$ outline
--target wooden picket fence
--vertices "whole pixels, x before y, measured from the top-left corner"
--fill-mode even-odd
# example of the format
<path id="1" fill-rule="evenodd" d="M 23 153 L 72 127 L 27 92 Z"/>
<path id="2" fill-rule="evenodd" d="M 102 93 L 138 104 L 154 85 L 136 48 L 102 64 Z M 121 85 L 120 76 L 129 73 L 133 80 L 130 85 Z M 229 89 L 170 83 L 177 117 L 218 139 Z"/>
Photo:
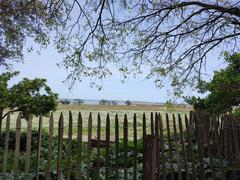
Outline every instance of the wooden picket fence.
<path id="1" fill-rule="evenodd" d="M 43 156 L 43 151 L 42 146 L 46 140 L 43 141 L 43 129 L 42 127 L 43 117 L 38 117 L 39 123 L 37 134 L 37 138 L 33 139 L 32 116 L 27 120 L 26 143 L 23 151 L 21 147 L 22 135 L 21 123 L 22 121 L 20 112 L 16 121 L 16 125 L 14 141 L 10 140 L 10 124 L 11 118 L 9 114 L 5 121 L 5 128 L 1 128 L 0 165 L 1 178 L 6 179 L 10 178 L 17 179 L 94 179 L 161 179 L 165 180 L 170 179 L 186 180 L 195 179 L 239 179 L 240 157 L 240 120 L 228 115 L 220 117 L 213 117 L 205 113 L 195 112 L 190 112 L 190 115 L 152 113 L 148 119 L 144 112 L 141 119 L 137 119 L 136 113 L 131 121 L 125 114 L 123 124 L 119 123 L 118 114 L 112 120 L 108 114 L 105 121 L 105 127 L 100 126 L 102 122 L 100 114 L 94 120 L 91 112 L 89 116 L 88 121 L 87 141 L 83 141 L 83 119 L 81 113 L 78 114 L 76 130 L 76 137 L 73 136 L 73 118 L 70 111 L 68 121 L 68 127 L 64 126 L 63 114 L 60 115 L 57 127 L 58 128 L 57 135 L 54 135 L 54 119 L 52 113 L 49 119 L 49 126 L 47 131 L 47 156 Z M 93 131 L 93 121 L 97 121 L 96 134 Z M 133 138 L 129 139 L 129 129 L 131 125 Z M 24 161 L 24 168 L 19 167 L 19 161 Z M 15 142 L 14 149 L 10 149 L 11 143 L 9 142 Z M 105 132 L 105 138 L 103 139 L 101 133 L 103 128 Z M 45 170 L 41 166 L 42 162 L 46 162 Z M 104 149 L 105 159 L 100 155 Z M 32 148 L 33 143 L 37 144 L 35 149 Z M 13 154 L 14 160 L 10 159 L 10 154 Z M 120 138 L 120 130 L 123 130 L 122 135 Z M 114 134 L 111 134 L 111 129 L 114 129 Z M 67 128 L 67 135 L 63 132 Z M 109 125 L 114 121 L 114 126 Z M 21 154 L 25 155 L 23 160 Z M 87 151 L 83 154 L 83 149 Z M 57 161 L 54 165 L 53 160 Z M 141 127 L 138 126 L 140 121 Z M 34 152 L 35 156 L 31 157 Z M 13 163 L 13 166 L 8 164 Z"/>

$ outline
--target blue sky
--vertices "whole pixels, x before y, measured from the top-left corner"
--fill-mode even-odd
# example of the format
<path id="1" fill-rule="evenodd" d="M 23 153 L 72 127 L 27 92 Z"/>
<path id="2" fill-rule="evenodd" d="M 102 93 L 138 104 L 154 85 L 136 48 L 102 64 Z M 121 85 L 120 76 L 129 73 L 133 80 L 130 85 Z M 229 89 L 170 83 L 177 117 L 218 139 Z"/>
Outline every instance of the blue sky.
<path id="1" fill-rule="evenodd" d="M 57 52 L 51 44 L 47 49 L 43 49 L 39 55 L 37 52 L 25 53 L 24 63 L 16 63 L 13 65 L 13 69 L 21 72 L 19 76 L 15 78 L 11 81 L 11 85 L 19 81 L 24 77 L 30 78 L 31 79 L 36 77 L 41 78 L 47 79 L 47 82 L 54 92 L 58 93 L 60 98 L 71 98 L 94 99 L 98 99 L 127 100 L 154 102 L 166 102 L 167 100 L 172 98 L 169 94 L 170 87 L 166 87 L 162 89 L 156 87 L 152 79 L 148 80 L 140 75 L 135 79 L 131 77 L 127 79 L 127 82 L 123 83 L 121 82 L 122 78 L 118 72 L 113 72 L 113 76 L 103 81 L 103 88 L 100 92 L 95 88 L 89 88 L 89 80 L 84 80 L 80 83 L 75 84 L 72 90 L 69 90 L 69 84 L 63 82 L 66 78 L 67 74 L 66 70 L 57 66 L 57 63 L 61 62 L 63 57 L 59 54 Z M 210 55 L 207 67 L 207 74 L 211 77 L 213 70 L 218 68 L 222 65 L 222 61 L 218 61 L 218 53 L 215 52 Z M 190 90 L 186 91 L 186 95 L 191 95 L 196 94 Z M 182 102 L 182 100 L 178 98 L 177 102 Z"/>

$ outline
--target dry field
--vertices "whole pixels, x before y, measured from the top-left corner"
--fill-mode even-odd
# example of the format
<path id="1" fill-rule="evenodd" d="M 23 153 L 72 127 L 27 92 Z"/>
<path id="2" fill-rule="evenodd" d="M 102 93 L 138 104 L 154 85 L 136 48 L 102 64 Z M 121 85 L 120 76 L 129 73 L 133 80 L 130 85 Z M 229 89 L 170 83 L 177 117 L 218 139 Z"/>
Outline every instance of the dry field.
<path id="1" fill-rule="evenodd" d="M 128 131 L 130 140 L 133 136 L 133 116 L 136 112 L 137 119 L 137 123 L 138 137 L 141 137 L 142 133 L 142 118 L 144 111 L 147 119 L 146 121 L 147 125 L 147 132 L 150 132 L 150 116 L 151 112 L 160 112 L 163 117 L 163 123 L 165 123 L 165 113 L 167 112 L 171 115 L 172 113 L 179 114 L 183 117 L 184 113 L 188 115 L 191 109 L 190 107 L 176 106 L 166 107 L 158 105 L 133 105 L 129 106 L 117 105 L 116 106 L 110 105 L 58 105 L 57 111 L 53 112 L 54 118 L 54 131 L 56 135 L 57 133 L 58 121 L 61 111 L 64 116 L 64 133 L 65 137 L 67 136 L 69 111 L 71 111 L 73 116 L 73 136 L 76 137 L 77 133 L 77 121 L 78 113 L 81 112 L 83 120 L 83 139 L 85 140 L 87 136 L 88 118 L 90 112 L 92 113 L 93 119 L 93 138 L 97 137 L 96 136 L 97 122 L 97 114 L 100 113 L 101 115 L 101 135 L 104 140 L 105 134 L 105 125 L 107 113 L 109 113 L 111 122 L 110 124 L 111 126 L 111 135 L 113 140 L 114 136 L 115 115 L 118 114 L 119 122 L 119 126 L 120 138 L 123 133 L 123 123 L 124 115 L 126 114 L 128 118 Z M 16 123 L 17 113 L 11 114 L 11 118 L 10 129 L 16 129 Z M 43 117 L 43 129 L 48 131 L 49 121 L 49 117 Z M 33 121 L 33 129 L 37 129 L 38 125 L 38 118 L 34 116 Z M 26 131 L 27 126 L 27 122 L 23 118 L 21 128 L 22 126 L 22 131 Z M 3 129 L 5 126 L 5 120 L 3 120 Z M 171 124 L 171 118 L 170 121 Z"/>

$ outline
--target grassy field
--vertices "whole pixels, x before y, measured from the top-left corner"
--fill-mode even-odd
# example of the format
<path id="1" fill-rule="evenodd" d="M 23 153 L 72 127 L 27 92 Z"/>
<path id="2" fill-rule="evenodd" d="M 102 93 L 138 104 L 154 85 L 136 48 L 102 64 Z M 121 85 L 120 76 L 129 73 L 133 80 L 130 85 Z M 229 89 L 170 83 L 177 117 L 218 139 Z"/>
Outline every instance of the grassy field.
<path id="1" fill-rule="evenodd" d="M 93 118 L 93 138 L 96 138 L 97 118 L 97 113 L 100 113 L 102 122 L 101 123 L 102 128 L 101 129 L 101 136 L 103 140 L 105 137 L 105 125 L 107 113 L 109 113 L 111 122 L 111 129 L 110 127 L 111 135 L 111 139 L 114 139 L 114 131 L 115 115 L 118 114 L 119 122 L 119 127 L 120 137 L 122 137 L 123 131 L 123 123 L 124 115 L 126 114 L 128 118 L 128 128 L 129 138 L 131 139 L 133 135 L 133 116 L 135 112 L 137 116 L 137 123 L 138 137 L 141 137 L 142 133 L 142 118 L 144 111 L 147 118 L 146 124 L 147 122 L 147 132 L 150 132 L 150 116 L 151 112 L 160 112 L 163 117 L 163 123 L 165 123 L 165 112 L 179 114 L 183 117 L 184 113 L 188 114 L 191 109 L 189 107 L 177 106 L 168 106 L 168 107 L 153 105 L 135 105 L 127 106 L 115 105 L 117 106 L 109 105 L 59 105 L 57 109 L 54 113 L 54 133 L 57 134 L 58 120 L 62 111 L 64 118 L 64 136 L 67 137 L 69 111 L 71 110 L 73 117 L 73 137 L 76 137 L 77 131 L 77 121 L 78 113 L 81 112 L 83 119 L 83 140 L 86 140 L 87 136 L 88 117 L 90 112 L 92 112 Z M 15 130 L 16 124 L 17 113 L 11 115 L 11 119 L 10 128 Z M 49 121 L 49 117 L 43 117 L 43 129 L 48 131 Z M 37 129 L 38 125 L 38 121 L 37 117 L 34 117 L 33 122 L 33 129 Z M 27 126 L 27 122 L 23 118 L 22 123 L 22 131 L 26 131 Z M 3 120 L 3 129 L 5 126 L 5 120 Z"/>

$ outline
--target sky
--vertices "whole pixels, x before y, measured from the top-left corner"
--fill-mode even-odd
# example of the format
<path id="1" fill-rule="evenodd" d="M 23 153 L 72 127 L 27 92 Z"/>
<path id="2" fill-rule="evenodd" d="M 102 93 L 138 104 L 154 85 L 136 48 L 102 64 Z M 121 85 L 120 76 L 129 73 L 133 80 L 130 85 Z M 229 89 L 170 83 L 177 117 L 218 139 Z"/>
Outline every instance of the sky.
<path id="1" fill-rule="evenodd" d="M 170 99 L 179 102 L 183 102 L 183 99 L 174 99 L 169 93 L 170 88 L 168 85 L 161 89 L 155 86 L 154 79 L 145 79 L 144 75 L 139 75 L 136 79 L 130 76 L 125 83 L 121 83 L 122 77 L 117 70 L 113 70 L 113 75 L 109 78 L 103 80 L 102 84 L 103 90 L 99 91 L 95 88 L 91 88 L 88 80 L 84 79 L 80 82 L 74 85 L 73 89 L 69 90 L 69 83 L 63 82 L 66 78 L 68 74 L 66 70 L 57 66 L 57 63 L 61 63 L 63 60 L 63 56 L 56 51 L 54 44 L 50 44 L 46 49 L 41 50 L 40 54 L 36 52 L 37 50 L 30 53 L 24 50 L 24 63 L 17 63 L 13 64 L 13 70 L 21 71 L 18 77 L 11 79 L 10 86 L 18 82 L 23 78 L 26 77 L 30 79 L 37 78 L 42 78 L 47 79 L 47 83 L 51 88 L 54 92 L 58 93 L 60 98 L 68 98 L 73 99 L 77 98 L 82 99 L 97 99 L 120 100 L 142 101 L 149 102 L 159 102 L 163 103 Z M 209 78 L 213 75 L 213 69 L 219 69 L 222 65 L 222 60 L 218 61 L 218 57 L 219 52 L 214 52 L 207 58 L 209 59 L 206 72 Z M 193 92 L 189 89 L 190 90 L 185 91 L 185 95 L 195 95 L 197 92 Z M 32 44 L 32 42 L 27 42 L 27 45 Z"/>
<path id="2" fill-rule="evenodd" d="M 102 82 L 103 87 L 100 91 L 95 88 L 91 88 L 88 80 L 83 79 L 83 81 L 74 85 L 73 89 L 69 90 L 69 84 L 63 81 L 67 78 L 67 71 L 63 68 L 59 68 L 56 63 L 61 63 L 63 57 L 55 50 L 53 46 L 50 46 L 46 49 L 41 51 L 41 54 L 34 52 L 29 53 L 25 52 L 24 55 L 24 63 L 15 63 L 13 66 L 14 70 L 20 71 L 19 76 L 11 80 L 11 85 L 20 81 L 24 76 L 31 79 L 36 78 L 43 78 L 47 79 L 47 83 L 51 88 L 54 92 L 58 93 L 60 98 L 66 98 L 97 99 L 126 100 L 128 99 L 131 100 L 157 102 L 162 102 L 167 98 L 166 93 L 166 89 L 164 90 L 157 88 L 151 80 L 145 80 L 143 76 L 136 79 L 130 78 L 124 83 L 121 82 L 122 79 L 120 75 L 117 71 L 114 72 L 112 77 L 108 78 Z"/>
<path id="3" fill-rule="evenodd" d="M 161 89 L 156 87 L 152 79 L 148 80 L 140 75 L 136 79 L 129 77 L 125 83 L 120 82 L 122 79 L 120 75 L 117 71 L 113 72 L 113 76 L 102 81 L 103 89 L 99 91 L 95 88 L 91 88 L 88 80 L 83 79 L 83 81 L 74 85 L 74 87 L 69 91 L 69 84 L 63 81 L 67 78 L 67 71 L 63 68 L 58 68 L 57 63 L 62 63 L 63 56 L 57 52 L 53 45 L 49 45 L 46 49 L 41 50 L 41 53 L 33 52 L 30 53 L 24 52 L 24 63 L 17 63 L 13 64 L 13 70 L 21 71 L 18 77 L 11 79 L 10 86 L 20 81 L 24 76 L 30 79 L 37 78 L 43 78 L 47 79 L 47 83 L 51 88 L 54 92 L 58 93 L 60 98 L 68 98 L 72 99 L 76 98 L 85 99 L 97 99 L 120 100 L 142 101 L 149 102 L 161 102 L 163 103 L 172 98 L 169 94 L 170 87 L 166 87 Z M 212 61 L 208 61 L 207 70 L 207 75 L 208 73 L 210 78 L 214 69 L 218 68 L 222 65 L 222 61 L 219 61 L 217 56 L 214 53 L 208 57 Z M 197 94 L 190 90 L 185 93 L 187 95 L 192 95 Z M 173 99 L 177 102 L 183 102 L 183 99 Z"/>

